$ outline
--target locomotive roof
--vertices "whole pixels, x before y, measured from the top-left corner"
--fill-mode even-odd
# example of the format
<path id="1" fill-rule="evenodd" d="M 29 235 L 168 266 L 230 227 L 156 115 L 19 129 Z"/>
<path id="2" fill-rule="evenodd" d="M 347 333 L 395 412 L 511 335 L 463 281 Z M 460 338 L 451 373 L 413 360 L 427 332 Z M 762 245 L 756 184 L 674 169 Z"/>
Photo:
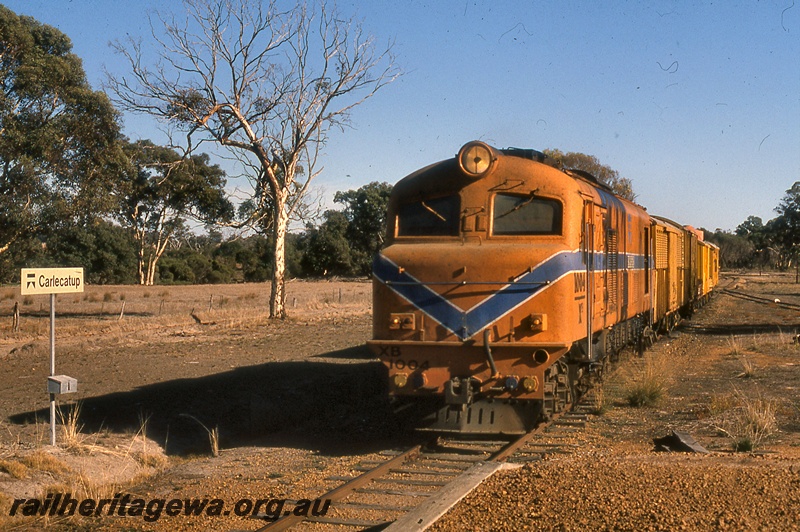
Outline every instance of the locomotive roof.
<path id="1" fill-rule="evenodd" d="M 471 180 L 479 179 L 488 174 L 491 167 L 500 159 L 512 164 L 526 160 L 552 168 L 551 178 L 560 175 L 565 179 L 582 182 L 598 191 L 608 199 L 621 202 L 634 208 L 646 211 L 644 207 L 619 196 L 608 186 L 591 173 L 583 170 L 565 167 L 539 150 L 510 147 L 499 150 L 479 141 L 473 141 L 464 145 L 455 157 L 434 163 L 413 172 L 396 183 L 392 195 L 395 200 L 406 201 L 436 195 L 447 195 L 459 192 L 465 184 L 464 178 Z M 476 146 L 482 148 L 483 161 L 488 161 L 478 175 L 465 170 L 464 163 L 461 159 L 467 149 Z M 469 164 L 473 159 L 465 159 Z"/>

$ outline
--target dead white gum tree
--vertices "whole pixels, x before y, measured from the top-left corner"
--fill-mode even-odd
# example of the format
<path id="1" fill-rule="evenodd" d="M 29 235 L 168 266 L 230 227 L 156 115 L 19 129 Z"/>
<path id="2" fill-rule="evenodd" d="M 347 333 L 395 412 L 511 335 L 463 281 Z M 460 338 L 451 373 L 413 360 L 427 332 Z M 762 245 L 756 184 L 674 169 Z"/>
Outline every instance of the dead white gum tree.
<path id="1" fill-rule="evenodd" d="M 153 52 L 143 50 L 143 42 L 131 39 L 114 47 L 130 64 L 130 76 L 107 75 L 107 86 L 121 109 L 156 116 L 187 136 L 183 148 L 189 151 L 203 142 L 214 142 L 228 149 L 250 171 L 253 210 L 246 223 L 268 226 L 274 250 L 270 317 L 285 317 L 285 239 L 290 219 L 296 215 L 313 179 L 321 172 L 316 163 L 331 127 L 343 128 L 348 124 L 351 111 L 399 76 L 391 52 L 391 45 L 378 49 L 372 36 L 365 34 L 359 22 L 342 18 L 335 8 L 329 9 L 324 1 L 315 4 L 299 3 L 284 11 L 285 2 L 250 0 L 185 0 L 186 18 L 157 16 L 151 24 Z M 144 58 L 157 57 L 150 67 Z"/>

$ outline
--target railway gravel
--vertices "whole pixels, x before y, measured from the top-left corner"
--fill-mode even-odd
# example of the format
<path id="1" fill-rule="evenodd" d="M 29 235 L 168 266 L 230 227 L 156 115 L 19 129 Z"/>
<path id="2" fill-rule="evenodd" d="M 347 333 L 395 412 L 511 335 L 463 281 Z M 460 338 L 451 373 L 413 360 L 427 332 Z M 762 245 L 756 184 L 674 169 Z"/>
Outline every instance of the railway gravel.
<path id="1" fill-rule="evenodd" d="M 726 456 L 707 457 L 676 455 L 651 456 L 647 449 L 631 450 L 626 454 L 612 449 L 594 449 L 525 466 L 519 470 L 497 474 L 469 496 L 434 526 L 432 530 L 650 530 L 797 530 L 800 526 L 800 468 L 797 461 L 780 457 Z"/>

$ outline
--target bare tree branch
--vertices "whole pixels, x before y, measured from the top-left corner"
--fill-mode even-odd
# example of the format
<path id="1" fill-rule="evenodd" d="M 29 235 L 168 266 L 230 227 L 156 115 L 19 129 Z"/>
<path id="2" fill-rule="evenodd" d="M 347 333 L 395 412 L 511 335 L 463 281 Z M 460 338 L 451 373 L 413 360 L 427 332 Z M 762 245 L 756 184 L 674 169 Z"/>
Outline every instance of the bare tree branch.
<path id="1" fill-rule="evenodd" d="M 284 240 L 290 218 L 308 213 L 309 203 L 304 201 L 314 179 L 319 175 L 318 160 L 331 127 L 342 129 L 349 125 L 350 112 L 399 76 L 390 45 L 379 50 L 373 37 L 365 33 L 358 21 L 342 19 L 335 7 L 330 7 L 323 1 L 312 3 L 301 2 L 284 11 L 275 0 L 184 0 L 186 19 L 158 15 L 158 23 L 151 26 L 157 59 L 152 67 L 144 64 L 142 42 L 132 40 L 114 46 L 130 65 L 129 77 L 108 76 L 107 85 L 119 106 L 125 110 L 155 116 L 185 134 L 185 149 L 188 154 L 202 142 L 214 142 L 233 152 L 252 172 L 251 210 L 247 223 L 268 225 L 271 229 L 274 257 L 270 315 L 284 317 Z"/>

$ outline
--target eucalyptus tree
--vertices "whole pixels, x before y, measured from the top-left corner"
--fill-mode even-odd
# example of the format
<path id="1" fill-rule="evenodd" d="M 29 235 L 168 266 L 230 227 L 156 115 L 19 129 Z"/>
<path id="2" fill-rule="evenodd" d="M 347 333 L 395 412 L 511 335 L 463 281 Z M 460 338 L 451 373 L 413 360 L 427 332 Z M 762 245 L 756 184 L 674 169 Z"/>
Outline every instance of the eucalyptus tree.
<path id="1" fill-rule="evenodd" d="M 183 230 L 188 218 L 204 223 L 223 222 L 232 220 L 234 209 L 224 191 L 226 182 L 225 173 L 219 166 L 210 164 L 210 158 L 206 153 L 183 157 L 174 150 L 156 145 L 149 141 L 145 140 L 129 144 L 126 148 L 129 164 L 126 179 L 121 182 L 117 190 L 119 205 L 117 212 L 117 220 L 130 230 L 136 243 L 138 268 L 137 272 L 139 284 L 153 286 L 158 263 L 171 242 L 175 234 Z"/>
<path id="2" fill-rule="evenodd" d="M 289 220 L 299 209 L 313 179 L 319 174 L 318 158 L 332 128 L 348 125 L 351 111 L 397 77 L 390 45 L 381 49 L 356 20 L 344 17 L 324 1 L 310 5 L 304 2 L 284 8 L 288 4 L 272 0 L 184 0 L 187 15 L 183 18 L 160 16 L 152 23 L 155 63 L 150 66 L 142 41 L 130 40 L 115 46 L 130 66 L 130 75 L 108 77 L 108 86 L 121 108 L 158 117 L 186 137 L 181 145 L 189 151 L 204 142 L 213 142 L 230 150 L 250 172 L 253 199 L 258 205 L 252 210 L 269 221 L 274 248 L 270 304 L 270 317 L 286 316 L 284 276 L 286 236 Z"/>
<path id="3" fill-rule="evenodd" d="M 309 227 L 302 236 L 303 252 L 301 263 L 304 274 L 324 277 L 329 275 L 350 276 L 354 273 L 351 242 L 347 238 L 348 221 L 343 212 L 334 210 L 328 210 L 323 214 L 324 220 L 317 228 Z"/>
<path id="4" fill-rule="evenodd" d="M 58 222 L 75 217 L 90 217 L 109 208 L 114 181 L 123 166 L 117 113 L 104 93 L 91 90 L 79 58 L 73 53 L 70 39 L 58 30 L 25 16 L 19 16 L 0 4 L 0 166 L 0 254 L 5 253 L 16 243 L 33 235 L 40 237 Z"/>
<path id="5" fill-rule="evenodd" d="M 800 282 L 800 239 L 800 181 L 793 184 L 785 193 L 775 210 L 779 216 L 767 223 L 766 229 L 780 251 L 781 265 L 788 268 L 794 264 L 798 272 L 798 282 Z"/>
<path id="6" fill-rule="evenodd" d="M 344 212 L 347 222 L 346 235 L 348 240 L 354 269 L 357 274 L 366 275 L 370 273 L 373 259 L 383 245 L 386 231 L 386 214 L 390 195 L 393 187 L 387 182 L 372 182 L 357 189 L 337 192 L 334 197 L 334 202 L 344 205 Z"/>
<path id="7" fill-rule="evenodd" d="M 557 149 L 548 149 L 543 152 L 560 166 L 565 168 L 581 170 L 590 173 L 601 182 L 606 185 L 616 194 L 631 201 L 635 200 L 636 196 L 630 179 L 621 176 L 618 171 L 607 165 L 602 164 L 596 156 L 584 154 L 579 152 L 570 152 L 564 153 Z"/>

